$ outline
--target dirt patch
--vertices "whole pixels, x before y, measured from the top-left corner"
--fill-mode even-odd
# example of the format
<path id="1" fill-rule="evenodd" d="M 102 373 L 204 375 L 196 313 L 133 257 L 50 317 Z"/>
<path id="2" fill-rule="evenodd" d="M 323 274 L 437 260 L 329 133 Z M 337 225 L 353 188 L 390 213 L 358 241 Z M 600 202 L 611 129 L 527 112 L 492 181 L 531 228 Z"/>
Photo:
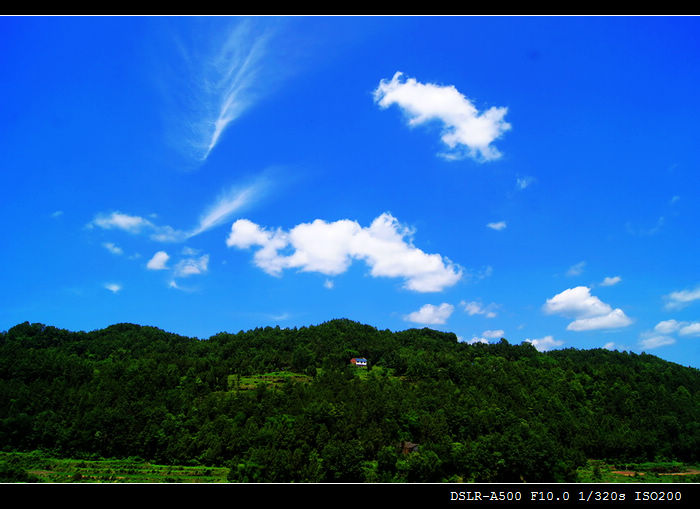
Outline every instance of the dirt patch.
<path id="1" fill-rule="evenodd" d="M 639 472 L 624 470 L 626 471 L 612 471 L 613 475 L 614 474 L 626 476 L 632 476 L 636 475 L 639 476 L 643 476 L 646 474 L 643 472 Z"/>
<path id="2" fill-rule="evenodd" d="M 696 469 L 691 469 L 685 472 L 675 473 L 668 472 L 670 473 L 657 473 L 657 475 L 664 476 L 668 475 L 671 476 L 697 475 L 700 474 L 700 470 Z M 623 471 L 612 471 L 613 475 L 614 474 L 625 476 L 634 476 L 635 474 L 638 476 L 643 476 L 647 474 L 644 472 L 638 472 L 625 470 Z"/>

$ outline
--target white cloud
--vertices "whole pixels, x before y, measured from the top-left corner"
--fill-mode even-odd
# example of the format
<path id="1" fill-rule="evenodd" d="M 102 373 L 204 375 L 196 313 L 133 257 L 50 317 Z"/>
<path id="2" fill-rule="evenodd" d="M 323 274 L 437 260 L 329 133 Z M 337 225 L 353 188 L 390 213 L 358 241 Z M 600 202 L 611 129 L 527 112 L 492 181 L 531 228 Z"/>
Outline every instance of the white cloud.
<path id="1" fill-rule="evenodd" d="M 567 274 L 569 276 L 575 276 L 580 275 L 583 271 L 586 264 L 585 260 L 580 262 L 572 266 L 568 269 Z"/>
<path id="2" fill-rule="evenodd" d="M 116 293 L 119 292 L 122 288 L 121 284 L 115 283 L 108 283 L 104 285 L 104 288 L 112 292 L 112 293 Z"/>
<path id="3" fill-rule="evenodd" d="M 195 164 L 200 164 L 206 160 L 220 141 L 227 128 L 273 88 L 283 74 L 287 73 L 290 66 L 290 49 L 280 52 L 272 46 L 274 35 L 269 23 L 259 22 L 255 19 L 231 18 L 199 20 L 197 31 L 191 36 L 185 31 L 175 34 L 178 39 L 175 43 L 181 51 L 181 59 L 167 77 L 167 89 L 170 93 L 166 98 L 172 102 L 172 118 L 167 120 L 173 145 Z M 286 58 L 286 68 L 281 65 L 280 58 Z"/>
<path id="4" fill-rule="evenodd" d="M 485 226 L 492 229 L 498 231 L 502 230 L 506 228 L 506 223 L 505 221 L 502 221 L 498 222 L 493 222 L 489 223 Z"/>
<path id="5" fill-rule="evenodd" d="M 251 184 L 242 188 L 234 188 L 220 195 L 213 204 L 209 206 L 200 218 L 198 227 L 189 233 L 187 237 L 192 237 L 221 224 L 230 218 L 233 214 L 252 202 L 255 199 L 259 198 L 261 194 L 267 186 L 266 180 L 261 178 Z"/>
<path id="6" fill-rule="evenodd" d="M 56 218 L 57 218 L 63 215 L 65 213 L 61 210 L 56 210 L 58 211 L 54 211 L 51 215 L 51 217 Z"/>
<path id="7" fill-rule="evenodd" d="M 534 181 L 534 177 L 527 176 L 522 178 L 518 177 L 516 180 L 516 184 L 518 188 L 518 189 L 523 190 L 530 186 Z"/>
<path id="8" fill-rule="evenodd" d="M 485 338 L 494 339 L 498 339 L 503 338 L 505 334 L 504 330 L 486 330 L 482 332 L 482 336 Z"/>
<path id="9" fill-rule="evenodd" d="M 489 344 L 489 343 L 488 339 L 482 337 L 478 337 L 474 336 L 471 340 L 465 341 L 469 344 L 474 344 L 478 343 Z"/>
<path id="10" fill-rule="evenodd" d="M 616 349 L 616 346 L 614 342 L 607 342 L 603 347 L 603 348 L 608 350 L 612 350 Z"/>
<path id="11" fill-rule="evenodd" d="M 494 310 L 497 306 L 493 303 L 487 306 L 483 306 L 481 303 L 474 301 L 469 302 L 463 301 L 460 304 L 464 309 L 470 316 L 477 315 L 484 315 L 488 318 L 493 318 L 497 316 L 496 312 Z"/>
<path id="12" fill-rule="evenodd" d="M 665 307 L 668 309 L 680 309 L 695 301 L 700 299 L 700 287 L 698 287 L 693 290 L 685 290 L 673 292 L 665 297 L 668 301 Z"/>
<path id="13" fill-rule="evenodd" d="M 679 331 L 679 334 L 684 336 L 689 335 L 696 336 L 700 335 L 700 322 L 695 322 L 682 326 Z"/>
<path id="14" fill-rule="evenodd" d="M 449 159 L 458 159 L 466 156 L 485 161 L 496 159 L 502 155 L 491 144 L 512 127 L 504 119 L 508 109 L 504 107 L 492 107 L 480 113 L 470 100 L 461 93 L 453 86 L 444 86 L 420 83 L 413 78 L 403 79 L 401 72 L 396 72 L 391 81 L 381 80 L 374 94 L 374 100 L 382 108 L 387 108 L 394 104 L 398 105 L 408 117 L 409 126 L 414 126 L 433 121 L 439 121 L 443 124 L 442 141 L 451 150 L 443 156 Z"/>
<path id="15" fill-rule="evenodd" d="M 102 244 L 102 246 L 113 254 L 117 255 L 121 255 L 123 254 L 123 250 L 118 246 L 113 243 L 109 242 L 106 242 Z"/>
<path id="16" fill-rule="evenodd" d="M 98 214 L 88 227 L 97 226 L 104 229 L 118 229 L 126 231 L 130 233 L 139 233 L 145 229 L 151 228 L 154 226 L 150 221 L 138 216 L 133 216 L 116 211 L 109 214 Z"/>
<path id="17" fill-rule="evenodd" d="M 184 240 L 188 235 L 184 232 L 176 230 L 169 226 L 159 226 L 142 217 L 122 213 L 117 210 L 108 214 L 100 213 L 88 224 L 88 228 L 92 228 L 97 227 L 109 230 L 116 229 L 125 231 L 131 234 L 140 234 L 146 232 L 150 232 L 151 239 L 161 242 L 175 242 Z"/>
<path id="18" fill-rule="evenodd" d="M 542 338 L 536 339 L 527 339 L 524 341 L 531 343 L 538 351 L 542 352 L 550 350 L 556 347 L 564 344 L 564 342 L 560 340 L 555 340 L 551 334 Z"/>
<path id="19" fill-rule="evenodd" d="M 175 267 L 175 277 L 187 277 L 193 275 L 201 274 L 208 271 L 209 255 L 205 254 L 198 258 L 189 258 L 179 261 Z"/>
<path id="20" fill-rule="evenodd" d="M 659 322 L 654 328 L 654 333 L 665 334 L 671 334 L 677 331 L 681 336 L 696 335 L 700 335 L 700 322 L 680 322 L 674 319 Z"/>
<path id="21" fill-rule="evenodd" d="M 661 321 L 654 327 L 654 331 L 663 334 L 669 334 L 677 331 L 681 328 L 682 324 L 674 319 L 669 320 Z"/>
<path id="22" fill-rule="evenodd" d="M 623 279 L 619 276 L 615 276 L 613 277 L 605 277 L 601 284 L 599 285 L 604 286 L 612 286 L 618 284 Z"/>
<path id="23" fill-rule="evenodd" d="M 558 314 L 576 319 L 567 326 L 567 330 L 580 331 L 619 328 L 630 325 L 633 321 L 620 309 L 615 309 L 590 294 L 590 288 L 583 286 L 568 289 L 547 300 L 543 308 L 547 314 Z"/>
<path id="24" fill-rule="evenodd" d="M 447 303 L 443 303 L 438 306 L 427 304 L 421 307 L 419 310 L 404 316 L 404 320 L 421 324 L 444 324 L 453 312 L 454 310 L 454 306 Z"/>
<path id="25" fill-rule="evenodd" d="M 147 263 L 147 268 L 151 270 L 164 270 L 168 268 L 166 265 L 167 262 L 170 257 L 165 251 L 157 251 L 153 256 Z"/>
<path id="26" fill-rule="evenodd" d="M 671 337 L 662 335 L 650 335 L 644 339 L 640 340 L 640 346 L 644 349 L 652 349 L 673 344 L 675 343 L 675 339 Z"/>
<path id="27" fill-rule="evenodd" d="M 345 272 L 354 260 L 363 260 L 370 268 L 370 274 L 374 277 L 399 277 L 405 279 L 404 288 L 419 292 L 437 292 L 458 282 L 464 273 L 462 268 L 438 254 L 427 254 L 413 245 L 412 238 L 414 232 L 388 213 L 384 213 L 375 219 L 369 227 L 361 227 L 357 222 L 345 219 L 329 223 L 319 219 L 312 222 L 299 224 L 288 232 L 278 229 L 273 231 L 265 229 L 246 219 L 240 219 L 233 223 L 227 246 L 245 249 L 255 246 L 261 247 L 254 253 L 254 263 L 268 274 L 279 276 L 284 269 L 293 268 L 308 272 L 318 272 L 332 277 Z M 281 249 L 291 253 L 287 255 L 281 254 Z"/>
<path id="28" fill-rule="evenodd" d="M 572 322 L 567 326 L 567 330 L 578 331 L 583 331 L 603 329 L 611 329 L 625 327 L 631 324 L 632 322 L 625 314 L 622 310 L 618 308 L 609 312 L 608 314 L 594 317 L 578 319 Z"/>
<path id="29" fill-rule="evenodd" d="M 324 282 L 324 287 L 327 289 L 331 289 L 334 287 L 334 283 L 333 280 L 327 279 Z"/>
<path id="30" fill-rule="evenodd" d="M 199 220 L 199 225 L 190 231 L 178 230 L 168 225 L 160 226 L 141 216 L 131 215 L 116 211 L 107 214 L 103 213 L 97 214 L 93 220 L 88 224 L 88 228 L 117 229 L 133 234 L 139 234 L 148 233 L 151 239 L 158 242 L 182 242 L 211 229 L 221 224 L 230 218 L 233 214 L 260 197 L 268 187 L 267 178 L 261 177 L 251 184 L 244 187 L 233 188 L 217 197 L 215 201 L 205 209 Z"/>

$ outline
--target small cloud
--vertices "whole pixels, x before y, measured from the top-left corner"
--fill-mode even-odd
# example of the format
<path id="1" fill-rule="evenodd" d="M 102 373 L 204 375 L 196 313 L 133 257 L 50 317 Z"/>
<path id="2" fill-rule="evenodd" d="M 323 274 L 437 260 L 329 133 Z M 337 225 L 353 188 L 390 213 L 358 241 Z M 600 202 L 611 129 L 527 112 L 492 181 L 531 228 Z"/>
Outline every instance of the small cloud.
<path id="1" fill-rule="evenodd" d="M 123 254 L 123 250 L 119 247 L 113 243 L 109 242 L 106 242 L 102 244 L 103 247 L 113 254 L 117 255 L 121 255 Z"/>
<path id="2" fill-rule="evenodd" d="M 682 327 L 682 323 L 672 319 L 669 320 L 661 321 L 654 327 L 654 331 L 663 334 L 669 334 L 677 331 Z"/>
<path id="3" fill-rule="evenodd" d="M 496 304 L 492 303 L 487 306 L 484 306 L 479 302 L 474 301 L 470 302 L 463 301 L 459 303 L 470 316 L 477 315 L 483 315 L 489 318 L 493 318 L 497 316 L 496 312 L 494 310 L 497 306 Z"/>
<path id="4" fill-rule="evenodd" d="M 208 271 L 209 255 L 206 254 L 198 258 L 190 258 L 182 260 L 175 266 L 175 277 L 187 277 L 193 275 L 201 274 Z"/>
<path id="5" fill-rule="evenodd" d="M 654 225 L 650 227 L 646 228 L 640 228 L 635 226 L 628 222 L 626 226 L 628 233 L 639 236 L 651 236 L 657 234 L 661 230 L 665 223 L 665 216 L 660 216 Z"/>
<path id="6" fill-rule="evenodd" d="M 682 326 L 679 331 L 679 334 L 685 336 L 700 336 L 700 322 L 695 322 Z"/>
<path id="7" fill-rule="evenodd" d="M 404 316 L 404 320 L 421 324 L 444 324 L 453 312 L 454 310 L 454 306 L 448 303 L 444 303 L 437 306 L 427 304 L 421 307 L 419 310 Z"/>
<path id="8" fill-rule="evenodd" d="M 633 322 L 620 308 L 614 309 L 609 305 L 603 302 L 597 297 L 591 295 L 589 287 L 579 286 L 564 291 L 547 300 L 542 309 L 549 314 L 556 314 L 576 319 L 567 326 L 567 330 L 582 331 L 619 328 L 629 326 Z"/>
<path id="9" fill-rule="evenodd" d="M 612 350 L 616 349 L 616 346 L 614 342 L 607 342 L 603 347 L 603 348 L 608 350 Z"/>
<path id="10" fill-rule="evenodd" d="M 504 119 L 508 109 L 504 107 L 492 107 L 483 112 L 479 112 L 472 102 L 453 86 L 445 86 L 429 83 L 421 83 L 412 78 L 404 79 L 402 72 L 397 72 L 390 81 L 381 80 L 374 94 L 374 100 L 383 110 L 395 104 L 401 108 L 408 118 L 408 122 L 411 127 L 437 121 L 443 125 L 441 141 L 448 147 L 449 151 L 441 155 L 448 160 L 460 159 L 470 157 L 479 161 L 489 161 L 499 158 L 502 154 L 491 144 L 512 128 Z"/>
<path id="11" fill-rule="evenodd" d="M 675 291 L 664 297 L 667 301 L 665 308 L 668 309 L 680 309 L 685 307 L 697 300 L 700 300 L 700 286 L 692 290 Z"/>
<path id="12" fill-rule="evenodd" d="M 150 270 L 164 270 L 168 268 L 166 265 L 167 262 L 170 257 L 165 251 L 157 251 L 153 256 L 147 263 L 146 267 Z"/>
<path id="13" fill-rule="evenodd" d="M 671 337 L 662 335 L 651 335 L 641 340 L 639 344 L 644 349 L 652 349 L 657 348 L 663 346 L 667 346 L 675 343 L 675 339 Z"/>
<path id="14" fill-rule="evenodd" d="M 627 317 L 621 309 L 616 309 L 605 315 L 578 319 L 572 322 L 567 326 L 567 330 L 578 331 L 583 331 L 605 329 L 609 329 L 625 327 L 631 324 L 632 320 Z"/>
<path id="15" fill-rule="evenodd" d="M 605 277 L 603 281 L 600 284 L 600 286 L 612 286 L 618 284 L 623 279 L 619 276 L 615 276 L 613 277 Z"/>
<path id="16" fill-rule="evenodd" d="M 680 200 L 680 196 L 676 195 L 672 197 L 670 201 L 670 204 L 673 205 L 679 202 Z"/>
<path id="17" fill-rule="evenodd" d="M 107 214 L 102 213 L 96 215 L 94 219 L 87 225 L 88 229 L 97 227 L 109 230 L 115 229 L 124 231 L 135 235 L 150 231 L 150 239 L 161 242 L 178 242 L 183 240 L 187 237 L 187 233 L 174 229 L 169 226 L 159 226 L 142 217 L 122 213 L 117 211 Z"/>
<path id="18" fill-rule="evenodd" d="M 526 339 L 525 342 L 531 343 L 538 351 L 542 352 L 550 350 L 564 344 L 564 342 L 560 340 L 555 340 L 551 334 L 542 338 L 536 339 Z"/>
<path id="19" fill-rule="evenodd" d="M 494 339 L 498 339 L 503 338 L 505 334 L 504 330 L 486 330 L 482 332 L 482 336 L 485 338 Z"/>
<path id="20" fill-rule="evenodd" d="M 466 343 L 471 344 L 481 343 L 485 344 L 489 344 L 489 343 L 488 339 L 482 337 L 478 337 L 474 336 L 471 340 L 466 341 Z"/>
<path id="21" fill-rule="evenodd" d="M 516 185 L 519 190 L 523 190 L 530 186 L 535 181 L 534 177 L 527 176 L 525 177 L 518 177 L 516 180 Z"/>
<path id="22" fill-rule="evenodd" d="M 324 282 L 324 287 L 327 289 L 331 289 L 334 287 L 334 283 L 333 280 L 327 279 Z"/>
<path id="23" fill-rule="evenodd" d="M 567 276 L 577 276 L 581 274 L 584 270 L 586 263 L 585 261 L 581 261 L 574 265 L 569 268 L 567 272 Z"/>
<path id="24" fill-rule="evenodd" d="M 498 231 L 502 230 L 506 228 L 506 223 L 505 221 L 502 221 L 498 222 L 492 222 L 487 224 L 486 226 L 491 229 Z"/>
<path id="25" fill-rule="evenodd" d="M 115 294 L 121 291 L 122 287 L 120 284 L 116 283 L 108 283 L 104 285 L 104 288 Z"/>
<path id="26" fill-rule="evenodd" d="M 61 210 L 57 210 L 51 214 L 51 217 L 56 218 L 57 218 L 63 215 L 65 213 Z"/>

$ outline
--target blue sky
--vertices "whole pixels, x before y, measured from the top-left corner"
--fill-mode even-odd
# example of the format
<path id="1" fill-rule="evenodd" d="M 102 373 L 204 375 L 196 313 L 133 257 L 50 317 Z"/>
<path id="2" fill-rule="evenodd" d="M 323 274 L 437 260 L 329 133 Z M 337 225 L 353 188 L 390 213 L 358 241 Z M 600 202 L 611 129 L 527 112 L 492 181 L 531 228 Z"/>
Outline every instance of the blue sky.
<path id="1" fill-rule="evenodd" d="M 464 341 L 532 341 L 538 349 L 600 347 L 653 354 L 681 364 L 700 367 L 700 159 L 697 121 L 700 108 L 700 21 L 696 18 L 437 18 L 136 18 L 0 17 L 0 162 L 0 222 L 5 238 L 0 254 L 0 330 L 28 320 L 74 330 L 91 330 L 119 322 L 134 322 L 200 338 L 263 326 L 299 327 L 344 317 L 393 331 L 426 326 L 455 333 Z"/>

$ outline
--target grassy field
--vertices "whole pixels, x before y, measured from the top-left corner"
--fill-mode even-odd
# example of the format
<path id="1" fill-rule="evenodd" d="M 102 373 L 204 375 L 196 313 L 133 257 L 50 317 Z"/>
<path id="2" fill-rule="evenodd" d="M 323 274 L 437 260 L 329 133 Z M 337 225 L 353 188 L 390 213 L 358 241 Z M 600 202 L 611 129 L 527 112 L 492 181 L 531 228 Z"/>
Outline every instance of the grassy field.
<path id="1" fill-rule="evenodd" d="M 624 463 L 609 464 L 599 460 L 589 460 L 588 465 L 578 469 L 578 482 L 594 483 L 598 482 L 607 483 L 682 483 L 686 482 L 695 483 L 700 482 L 700 466 L 674 462 Z"/>
<path id="2" fill-rule="evenodd" d="M 282 385 L 288 382 L 300 382 L 305 383 L 310 381 L 313 377 L 306 375 L 292 372 L 282 371 L 262 374 L 250 375 L 246 376 L 232 375 L 228 375 L 228 384 L 229 390 L 251 390 L 255 389 L 260 385 L 264 385 L 268 387 L 274 387 Z"/>
<path id="3" fill-rule="evenodd" d="M 38 451 L 28 453 L 8 452 L 0 452 L 0 482 L 94 483 L 227 483 L 228 468 L 220 467 L 156 465 L 137 458 L 92 460 L 76 459 L 59 459 Z M 700 466 L 674 462 L 667 462 L 632 464 L 610 464 L 597 460 L 589 460 L 588 465 L 578 470 L 578 482 L 587 483 L 700 483 Z"/>
<path id="4" fill-rule="evenodd" d="M 99 460 L 59 459 L 35 451 L 30 453 L 16 453 L 0 452 L 0 482 L 39 482 L 62 483 L 208 483 L 227 482 L 228 468 L 220 467 L 200 467 L 160 465 L 149 463 L 139 459 Z"/>

